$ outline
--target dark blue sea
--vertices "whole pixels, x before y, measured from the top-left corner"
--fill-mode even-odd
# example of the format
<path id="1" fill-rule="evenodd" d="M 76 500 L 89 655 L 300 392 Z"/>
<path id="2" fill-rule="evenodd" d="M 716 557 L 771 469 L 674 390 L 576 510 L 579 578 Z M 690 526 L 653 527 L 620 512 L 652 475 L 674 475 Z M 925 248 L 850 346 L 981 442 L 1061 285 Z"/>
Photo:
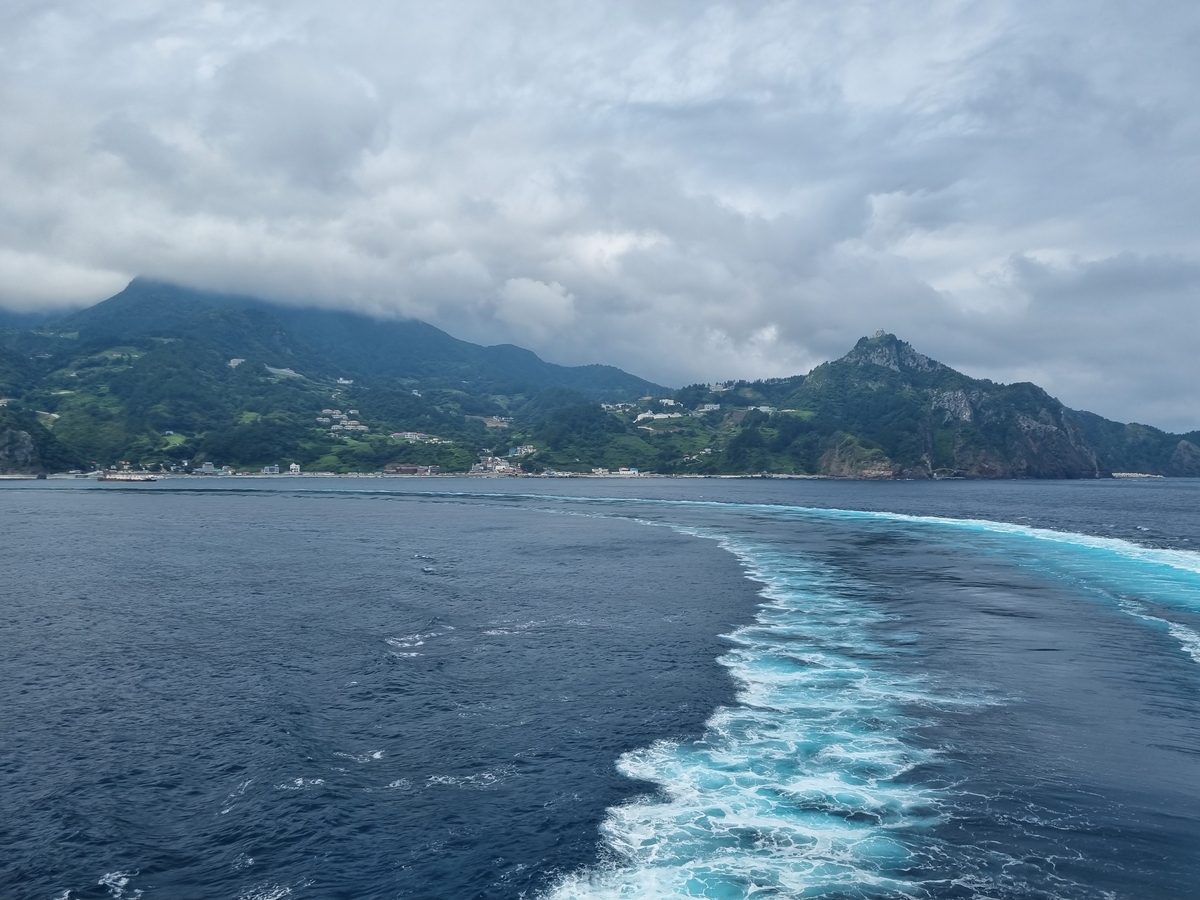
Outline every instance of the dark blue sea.
<path id="1" fill-rule="evenodd" d="M 1200 898 L 1200 481 L 857 483 L 801 480 L 192 478 L 128 485 L 78 480 L 0 483 L 0 897 L 13 900 L 271 900 L 415 898 L 1186 898 Z"/>

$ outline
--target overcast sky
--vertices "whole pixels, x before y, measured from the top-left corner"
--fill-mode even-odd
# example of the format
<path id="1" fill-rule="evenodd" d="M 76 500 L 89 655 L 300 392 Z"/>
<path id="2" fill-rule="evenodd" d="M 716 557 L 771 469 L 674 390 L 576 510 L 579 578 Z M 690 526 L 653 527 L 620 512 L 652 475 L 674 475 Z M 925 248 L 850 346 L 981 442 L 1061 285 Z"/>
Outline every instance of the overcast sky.
<path id="1" fill-rule="evenodd" d="M 609 362 L 666 384 L 802 373 L 881 327 L 976 377 L 1036 381 L 1071 406 L 1178 430 L 1200 428 L 1200 4 L 1189 2 L 788 2 L 342 2 L 184 3 L 153 0 L 6 0 L 0 7 L 0 307 L 42 309 L 98 302 L 137 274 L 300 302 L 423 318 L 471 341 L 519 343 L 558 363 Z"/>

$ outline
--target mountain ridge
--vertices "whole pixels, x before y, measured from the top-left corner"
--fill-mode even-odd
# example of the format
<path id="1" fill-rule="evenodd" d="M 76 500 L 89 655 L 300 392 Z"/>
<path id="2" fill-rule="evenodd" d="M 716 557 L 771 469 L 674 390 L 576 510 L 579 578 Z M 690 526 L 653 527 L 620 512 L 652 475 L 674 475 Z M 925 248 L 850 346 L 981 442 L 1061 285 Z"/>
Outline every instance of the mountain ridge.
<path id="1" fill-rule="evenodd" d="M 792 377 L 668 389 L 610 366 L 558 367 L 515 345 L 482 346 L 463 341 L 419 320 L 378 320 L 352 313 L 273 304 L 254 297 L 200 291 L 148 279 L 137 279 L 109 300 L 33 329 L 0 328 L 0 396 L 10 399 L 0 413 L 0 472 L 29 472 L 126 464 L 179 469 L 202 460 L 244 468 L 290 461 L 328 471 L 380 471 L 389 466 L 436 465 L 453 472 L 519 449 L 511 469 L 572 471 L 626 467 L 671 474 L 798 474 L 859 478 L 1098 478 L 1117 472 L 1200 476 L 1200 432 L 1178 435 L 1070 409 L 1033 383 L 1000 384 L 953 370 L 890 333 L 863 337 L 844 356 Z"/>

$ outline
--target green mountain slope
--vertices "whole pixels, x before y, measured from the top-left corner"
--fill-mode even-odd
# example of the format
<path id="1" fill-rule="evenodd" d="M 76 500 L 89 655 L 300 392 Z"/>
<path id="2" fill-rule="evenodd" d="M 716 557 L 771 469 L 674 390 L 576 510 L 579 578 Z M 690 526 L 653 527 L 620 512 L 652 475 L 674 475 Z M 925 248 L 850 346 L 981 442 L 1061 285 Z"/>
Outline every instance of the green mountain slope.
<path id="1" fill-rule="evenodd" d="M 250 297 L 209 293 L 139 278 L 116 296 L 54 324 L 55 332 L 76 334 L 81 342 L 147 335 L 187 337 L 234 356 L 253 353 L 278 363 L 295 362 L 321 374 L 365 378 L 409 380 L 427 386 L 466 387 L 469 392 L 518 393 L 554 386 L 572 387 L 595 399 L 622 399 L 664 389 L 614 367 L 597 365 L 565 367 L 543 361 L 532 352 L 512 345 L 481 346 L 457 339 L 429 324 L 415 320 L 379 320 L 347 312 L 270 304 Z"/>
<path id="2" fill-rule="evenodd" d="M 811 434 L 844 435 L 840 440 L 804 441 L 808 460 L 822 473 L 838 475 L 869 474 L 927 478 L 936 474 L 978 477 L 1035 477 L 1068 478 L 1095 477 L 1108 473 L 1103 462 L 1092 449 L 1068 409 L 1037 386 L 1028 383 L 1005 385 L 971 378 L 924 356 L 891 334 L 862 339 L 843 359 L 820 366 L 778 403 L 811 417 Z"/>
<path id="3" fill-rule="evenodd" d="M 1090 412 L 1076 411 L 1071 414 L 1079 424 L 1087 440 L 1113 472 L 1132 472 L 1172 476 L 1200 477 L 1200 431 L 1181 435 L 1171 434 L 1149 426 L 1134 423 L 1126 424 L 1110 421 Z"/>
<path id="4" fill-rule="evenodd" d="M 516 346 L 474 346 L 421 322 L 382 322 L 347 313 L 276 306 L 248 297 L 216 295 L 140 279 L 112 299 L 35 329 L 0 329 L 0 475 L 117 465 L 181 468 L 208 462 L 244 470 L 296 462 L 306 470 L 375 471 L 402 465 L 438 465 L 445 471 L 464 471 L 486 457 L 508 457 L 498 468 L 584 472 L 624 468 L 676 474 L 800 474 L 863 478 L 1094 478 L 1125 471 L 1200 476 L 1200 433 L 1180 436 L 1070 410 L 1032 383 L 1004 385 L 968 377 L 917 352 L 892 334 L 861 339 L 847 355 L 792 378 L 668 390 L 609 366 L 561 367 Z"/>
<path id="5" fill-rule="evenodd" d="M 421 322 L 380 322 L 351 314 L 273 306 L 253 298 L 208 294 L 138 278 L 117 296 L 34 331 L 13 329 L 0 332 L 0 395 L 8 400 L 10 412 L 33 416 L 42 429 L 21 440 L 50 446 L 48 428 L 76 465 L 177 465 L 214 461 L 244 468 L 292 462 L 335 471 L 376 470 L 389 463 L 415 462 L 465 470 L 483 450 L 498 450 L 500 430 L 486 425 L 550 387 L 574 387 L 588 403 L 597 398 L 627 399 L 663 389 L 612 366 L 557 367 L 516 346 L 482 347 L 462 341 Z M 354 409 L 354 427 L 344 430 L 328 413 Z M 38 462 L 0 463 L 10 471 L 34 471 Z M 420 438 L 402 442 L 389 436 L 395 432 L 414 432 Z M 50 459 L 67 458 L 48 449 Z"/>

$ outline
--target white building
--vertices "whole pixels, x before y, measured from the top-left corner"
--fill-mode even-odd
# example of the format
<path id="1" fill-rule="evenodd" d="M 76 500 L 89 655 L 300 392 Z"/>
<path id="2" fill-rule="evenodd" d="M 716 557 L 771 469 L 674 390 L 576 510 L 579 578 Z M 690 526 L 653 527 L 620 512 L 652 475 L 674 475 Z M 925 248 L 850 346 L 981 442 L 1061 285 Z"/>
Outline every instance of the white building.
<path id="1" fill-rule="evenodd" d="M 289 466 L 289 473 L 294 475 L 298 475 L 301 471 L 301 466 L 297 463 L 291 463 Z"/>
<path id="2" fill-rule="evenodd" d="M 279 475 L 279 465 L 269 465 L 262 468 L 262 475 Z"/>

